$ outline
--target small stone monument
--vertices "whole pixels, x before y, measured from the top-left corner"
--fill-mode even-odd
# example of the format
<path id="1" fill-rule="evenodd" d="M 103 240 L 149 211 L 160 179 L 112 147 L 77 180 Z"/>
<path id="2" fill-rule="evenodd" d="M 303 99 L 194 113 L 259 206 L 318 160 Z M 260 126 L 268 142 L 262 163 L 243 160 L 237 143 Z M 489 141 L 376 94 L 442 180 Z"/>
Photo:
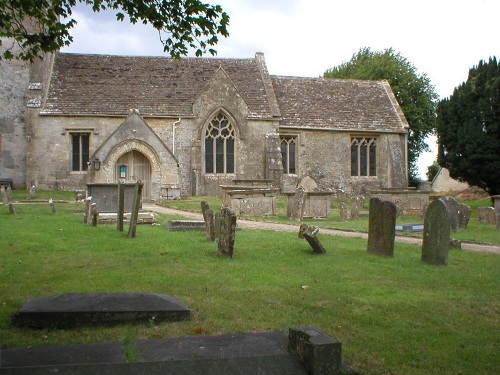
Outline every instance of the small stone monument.
<path id="1" fill-rule="evenodd" d="M 458 203 L 458 227 L 462 229 L 466 229 L 471 216 L 471 207 L 461 203 Z"/>
<path id="2" fill-rule="evenodd" d="M 233 257 L 236 228 L 237 216 L 235 212 L 229 208 L 225 207 L 221 209 L 220 220 L 220 231 L 218 245 L 218 252 L 222 255 Z"/>
<path id="3" fill-rule="evenodd" d="M 396 223 L 397 209 L 396 204 L 390 201 L 383 201 L 379 198 L 370 198 L 369 219 L 369 227 L 367 251 L 374 254 L 393 257 L 394 253 L 395 229 Z"/>
<path id="4" fill-rule="evenodd" d="M 93 226 L 97 226 L 98 221 L 99 217 L 99 213 L 97 210 L 96 203 L 92 203 L 91 206 L 91 225 Z"/>
<path id="5" fill-rule="evenodd" d="M 216 241 L 215 240 L 215 216 L 213 210 L 209 209 L 206 212 L 205 228 L 207 241 L 212 242 Z"/>
<path id="6" fill-rule="evenodd" d="M 9 201 L 6 191 L 3 185 L 0 186 L 0 191 L 2 196 L 2 200 L 4 205 L 8 205 Z"/>
<path id="7" fill-rule="evenodd" d="M 36 193 L 36 187 L 34 184 L 30 189 L 28 195 L 28 199 L 33 199 Z"/>
<path id="8" fill-rule="evenodd" d="M 14 214 L 16 214 L 16 210 L 14 205 L 11 201 L 9 204 L 8 202 L 9 210 L 10 214 L 16 215 Z"/>
<path id="9" fill-rule="evenodd" d="M 359 218 L 360 211 L 362 207 L 361 208 L 362 201 L 363 203 L 363 198 L 358 196 L 355 196 L 351 198 L 351 218 L 354 220 L 358 220 Z"/>
<path id="10" fill-rule="evenodd" d="M 50 199 L 49 202 L 50 208 L 51 206 L 51 211 L 53 215 L 56 214 L 56 210 L 55 205 L 53 199 Z"/>
<path id="11" fill-rule="evenodd" d="M 12 199 L 12 190 L 11 186 L 7 186 L 6 190 L 6 194 L 9 201 L 13 200 Z"/>
<path id="12" fill-rule="evenodd" d="M 426 263 L 434 265 L 439 265 L 446 266 L 447 264 L 450 240 L 450 235 L 451 231 L 450 226 L 450 216 L 447 204 L 441 199 L 436 199 L 428 206 L 424 222 L 424 228 L 421 260 Z"/>
<path id="13" fill-rule="evenodd" d="M 450 226 L 451 230 L 455 232 L 458 231 L 459 226 L 458 213 L 459 208 L 458 206 L 458 202 L 452 197 L 445 197 L 441 200 L 447 205 L 449 211 L 450 217 Z"/>
<path id="14" fill-rule="evenodd" d="M 348 220 L 349 217 L 347 207 L 347 203 L 345 202 L 340 202 L 339 210 L 340 212 L 340 221 L 344 222 Z"/>
<path id="15" fill-rule="evenodd" d="M 487 224 L 491 224 L 495 225 L 496 223 L 496 217 L 494 208 L 492 207 L 482 206 L 484 207 L 478 207 L 478 218 L 480 223 Z"/>
<path id="16" fill-rule="evenodd" d="M 84 224 L 90 224 L 91 220 L 91 213 L 92 197 L 90 196 L 85 199 L 85 205 L 84 220 Z"/>
<path id="17" fill-rule="evenodd" d="M 290 214 L 290 219 L 300 221 L 303 219 L 304 206 L 305 202 L 305 198 L 306 192 L 304 188 L 300 187 L 296 190 L 295 194 L 293 206 L 292 211 Z"/>
<path id="18" fill-rule="evenodd" d="M 319 228 L 314 226 L 310 226 L 304 223 L 300 225 L 298 234 L 299 238 L 305 238 L 306 240 L 312 248 L 315 254 L 325 254 L 327 253 L 325 249 L 319 240 L 315 235 L 319 232 Z"/>

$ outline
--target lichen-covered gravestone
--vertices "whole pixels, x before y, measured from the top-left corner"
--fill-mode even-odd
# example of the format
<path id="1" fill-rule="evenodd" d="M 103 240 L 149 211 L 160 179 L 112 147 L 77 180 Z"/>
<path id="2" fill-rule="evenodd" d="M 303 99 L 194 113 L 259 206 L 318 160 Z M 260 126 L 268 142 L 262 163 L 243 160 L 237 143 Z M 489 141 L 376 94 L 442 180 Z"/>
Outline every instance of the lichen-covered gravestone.
<path id="1" fill-rule="evenodd" d="M 478 218 L 480 223 L 487 224 L 491 224 L 495 225 L 496 223 L 496 218 L 495 211 L 493 207 L 485 206 L 481 206 L 483 207 L 478 207 Z"/>
<path id="2" fill-rule="evenodd" d="M 471 207 L 461 203 L 458 203 L 458 224 L 459 228 L 464 229 L 466 229 L 471 216 Z"/>
<path id="3" fill-rule="evenodd" d="M 305 238 L 306 240 L 312 248 L 315 254 L 325 254 L 327 253 L 325 249 L 319 240 L 315 235 L 319 232 L 319 228 L 312 226 L 308 226 L 310 225 L 304 223 L 304 224 L 300 225 L 299 232 L 299 238 Z"/>
<path id="4" fill-rule="evenodd" d="M 393 257 L 394 253 L 395 229 L 396 224 L 397 208 L 395 203 L 390 201 L 383 201 L 379 198 L 370 198 L 369 219 L 369 227 L 367 251 L 374 254 Z"/>
<path id="5" fill-rule="evenodd" d="M 304 207 L 305 203 L 306 193 L 305 189 L 301 187 L 300 187 L 296 190 L 295 194 L 292 211 L 290 214 L 290 219 L 300 221 L 303 219 Z"/>
<path id="6" fill-rule="evenodd" d="M 208 202 L 202 200 L 201 205 L 201 209 L 206 229 L 206 235 L 207 241 L 212 242 L 214 242 L 216 237 L 215 236 L 215 216 L 213 210 L 210 209 L 209 206 Z"/>
<path id="7" fill-rule="evenodd" d="M 351 218 L 354 220 L 358 220 L 359 218 L 360 211 L 363 198 L 358 196 L 356 196 L 351 198 Z"/>
<path id="8" fill-rule="evenodd" d="M 220 220 L 220 231 L 218 245 L 218 252 L 222 255 L 233 257 L 236 228 L 237 216 L 235 212 L 229 208 L 225 207 L 221 209 Z"/>
<path id="9" fill-rule="evenodd" d="M 430 203 L 427 209 L 424 224 L 424 228 L 421 260 L 426 263 L 435 265 L 447 266 L 451 230 L 450 229 L 450 216 L 448 207 L 442 199 L 436 199 Z"/>
<path id="10" fill-rule="evenodd" d="M 447 205 L 449 211 L 450 219 L 450 226 L 451 230 L 455 232 L 458 231 L 459 225 L 458 211 L 459 209 L 458 202 L 452 197 L 445 197 L 441 200 Z"/>
<path id="11" fill-rule="evenodd" d="M 347 203 L 343 202 L 340 202 L 339 207 L 340 222 L 344 222 L 348 220 L 348 218 Z"/>

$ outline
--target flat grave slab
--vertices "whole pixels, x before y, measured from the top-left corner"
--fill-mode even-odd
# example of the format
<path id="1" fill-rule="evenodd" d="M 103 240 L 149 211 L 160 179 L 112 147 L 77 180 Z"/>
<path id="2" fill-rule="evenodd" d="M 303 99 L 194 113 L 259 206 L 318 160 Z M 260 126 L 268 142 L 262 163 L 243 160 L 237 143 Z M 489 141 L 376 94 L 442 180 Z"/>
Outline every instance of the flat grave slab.
<path id="1" fill-rule="evenodd" d="M 85 325 L 109 325 L 123 323 L 130 323 L 147 322 L 153 319 L 157 322 L 186 320 L 190 318 L 190 309 L 179 299 L 171 296 L 151 293 L 69 293 L 41 297 L 27 300 L 13 319 L 13 323 L 17 325 L 38 328 L 68 328 Z"/>

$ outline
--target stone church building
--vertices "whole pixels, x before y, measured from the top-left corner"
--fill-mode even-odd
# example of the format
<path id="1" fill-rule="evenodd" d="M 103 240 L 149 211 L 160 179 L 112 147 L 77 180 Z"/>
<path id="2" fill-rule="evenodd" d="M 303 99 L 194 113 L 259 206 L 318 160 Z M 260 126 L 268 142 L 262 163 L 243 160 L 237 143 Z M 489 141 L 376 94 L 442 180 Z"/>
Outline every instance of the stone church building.
<path id="1" fill-rule="evenodd" d="M 34 185 L 42 189 L 84 190 L 87 183 L 143 180 L 145 199 L 198 195 L 221 195 L 220 185 L 230 185 L 237 179 L 267 179 L 285 191 L 293 191 L 302 178 L 312 178 L 321 190 L 342 188 L 349 192 L 362 193 L 375 189 L 407 187 L 407 162 L 408 124 L 387 82 L 275 76 L 269 75 L 263 54 L 248 59 L 188 58 L 177 60 L 161 57 L 140 57 L 54 53 L 32 64 L 16 61 L 0 61 L 0 179 L 11 178 L 16 189 Z"/>

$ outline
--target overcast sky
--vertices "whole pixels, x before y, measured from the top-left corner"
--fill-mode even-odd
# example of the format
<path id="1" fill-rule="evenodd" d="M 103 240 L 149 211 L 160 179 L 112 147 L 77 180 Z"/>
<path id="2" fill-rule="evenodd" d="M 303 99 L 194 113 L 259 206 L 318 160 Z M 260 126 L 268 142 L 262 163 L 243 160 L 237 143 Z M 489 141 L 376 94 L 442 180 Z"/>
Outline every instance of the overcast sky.
<path id="1" fill-rule="evenodd" d="M 205 0 L 213 4 L 220 4 L 230 17 L 229 37 L 221 40 L 215 48 L 220 58 L 252 58 L 256 52 L 264 52 L 269 73 L 273 75 L 285 75 L 319 77 L 327 70 L 349 60 L 360 48 L 368 47 L 375 51 L 392 48 L 408 59 L 417 69 L 420 74 L 427 74 L 440 98 L 451 96 L 454 88 L 467 79 L 468 70 L 482 59 L 486 60 L 491 56 L 500 57 L 500 0 L 275 0 Z M 148 26 L 117 22 L 113 11 L 94 14 L 88 7 L 80 5 L 74 9 L 73 17 L 79 22 L 71 32 L 75 41 L 63 52 L 155 56 L 163 54 L 163 48 L 158 38 L 157 32 Z M 419 161 L 421 177 L 425 177 L 426 168 L 435 159 L 435 151 L 423 156 Z M 435 141 L 431 139 L 428 144 L 435 150 Z"/>

